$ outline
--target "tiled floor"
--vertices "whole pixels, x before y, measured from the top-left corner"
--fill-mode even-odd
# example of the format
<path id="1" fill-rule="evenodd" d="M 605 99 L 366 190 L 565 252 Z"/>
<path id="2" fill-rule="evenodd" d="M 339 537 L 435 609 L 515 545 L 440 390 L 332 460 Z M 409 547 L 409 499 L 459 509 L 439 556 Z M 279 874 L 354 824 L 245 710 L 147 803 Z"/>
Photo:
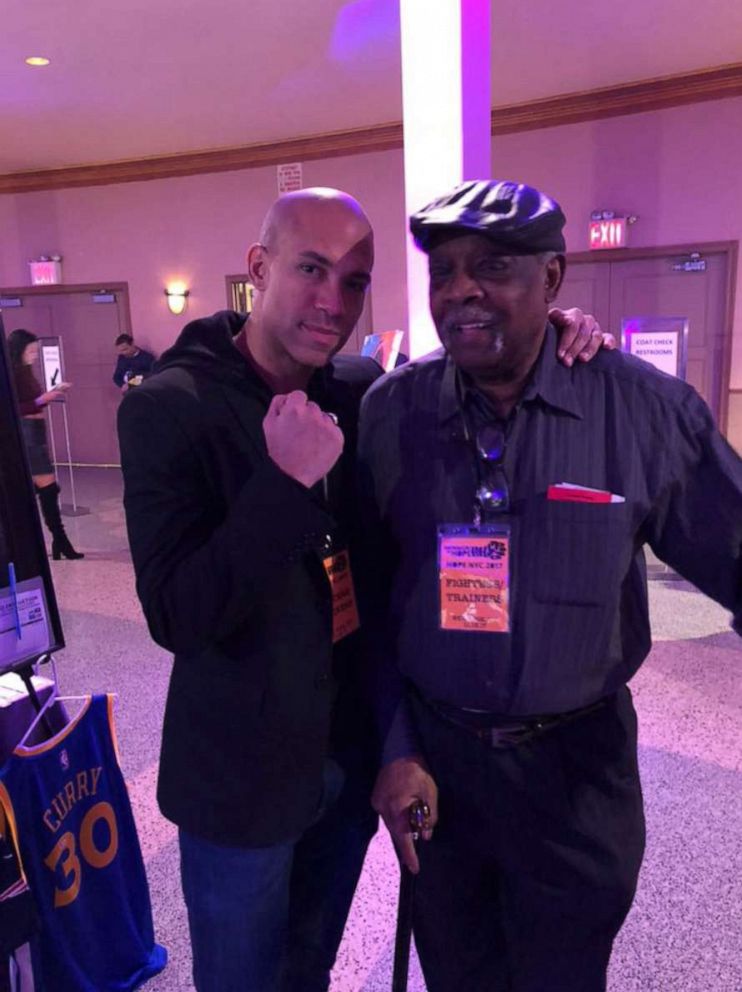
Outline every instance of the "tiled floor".
<path id="1" fill-rule="evenodd" d="M 648 847 L 635 905 L 616 945 L 610 973 L 609 992 L 740 992 L 742 985 L 742 756 L 740 672 L 742 668 L 742 642 L 729 631 L 727 614 L 681 581 L 654 581 L 651 586 L 655 648 L 632 685 L 640 718 L 641 763 L 648 819 Z M 88 554 L 84 561 L 52 563 L 68 648 L 58 656 L 61 686 L 68 693 L 110 690 L 118 692 L 118 736 L 149 875 L 157 934 L 171 955 L 167 970 L 146 987 L 154 992 L 185 992 L 192 989 L 187 934 L 178 877 L 177 850 L 174 828 L 160 817 L 153 799 L 161 717 L 169 670 L 169 656 L 150 641 L 136 601 L 120 502 L 120 478 L 115 470 L 82 470 L 75 475 L 79 501 L 93 512 L 66 521 L 74 542 Z M 371 848 L 334 974 L 332 992 L 388 992 L 390 981 L 397 875 L 396 862 L 382 831 Z M 414 961 L 409 992 L 423 992 L 424 985 Z"/>

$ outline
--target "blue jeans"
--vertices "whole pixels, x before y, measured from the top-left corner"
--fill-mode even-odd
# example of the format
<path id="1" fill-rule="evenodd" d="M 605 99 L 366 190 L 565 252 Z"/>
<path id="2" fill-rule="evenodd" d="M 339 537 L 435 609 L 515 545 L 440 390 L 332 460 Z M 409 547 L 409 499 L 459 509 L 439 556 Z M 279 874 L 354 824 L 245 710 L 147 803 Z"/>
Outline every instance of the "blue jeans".
<path id="1" fill-rule="evenodd" d="M 367 848 L 377 824 L 366 791 L 342 787 L 342 771 L 330 761 L 325 778 L 325 798 L 318 819 L 297 841 L 264 848 L 231 848 L 211 843 L 180 831 L 181 871 L 192 945 L 194 982 L 197 992 L 327 992 L 330 975 Z"/>

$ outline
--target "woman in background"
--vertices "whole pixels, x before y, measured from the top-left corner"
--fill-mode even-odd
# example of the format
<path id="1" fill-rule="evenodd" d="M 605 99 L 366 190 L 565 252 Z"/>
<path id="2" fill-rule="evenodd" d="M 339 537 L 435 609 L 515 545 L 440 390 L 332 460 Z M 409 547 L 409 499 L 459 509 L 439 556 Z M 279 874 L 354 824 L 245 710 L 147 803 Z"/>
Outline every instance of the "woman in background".
<path id="1" fill-rule="evenodd" d="M 17 329 L 8 336 L 8 346 L 22 421 L 22 427 L 32 475 L 44 520 L 52 536 L 52 558 L 82 559 L 84 555 L 74 549 L 64 529 L 59 508 L 58 496 L 60 491 L 48 451 L 44 409 L 50 402 L 63 401 L 70 384 L 62 382 L 49 391 L 43 392 L 32 369 L 38 358 L 39 343 L 36 335 L 24 329 Z"/>

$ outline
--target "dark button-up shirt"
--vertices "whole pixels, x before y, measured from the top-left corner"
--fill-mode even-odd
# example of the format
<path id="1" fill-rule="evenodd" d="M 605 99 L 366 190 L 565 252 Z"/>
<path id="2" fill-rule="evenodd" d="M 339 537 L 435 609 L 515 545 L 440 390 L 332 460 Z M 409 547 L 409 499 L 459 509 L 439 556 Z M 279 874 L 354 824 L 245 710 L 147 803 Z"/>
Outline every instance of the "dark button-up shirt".
<path id="1" fill-rule="evenodd" d="M 486 407 L 472 400 L 472 390 L 456 386 L 456 369 L 443 353 L 398 369 L 371 387 L 362 407 L 359 449 L 360 485 L 368 531 L 366 623 L 377 668 L 383 733 L 389 732 L 387 759 L 414 749 L 405 712 L 405 679 L 426 697 L 458 706 L 512 715 L 560 713 L 585 706 L 612 692 L 631 678 L 651 648 L 643 544 L 734 614 L 735 629 L 742 633 L 742 462 L 716 429 L 709 410 L 690 386 L 622 353 L 602 351 L 592 362 L 567 368 L 556 361 L 556 333 L 550 325 L 531 379 L 508 422 L 504 467 L 511 493 L 510 634 L 440 630 L 436 531 L 440 523 L 471 523 L 477 478 L 476 454 L 466 436 L 462 402 L 477 424 L 486 418 Z M 625 498 L 622 502 L 592 504 L 547 500 L 547 487 L 560 483 L 591 487 Z"/>

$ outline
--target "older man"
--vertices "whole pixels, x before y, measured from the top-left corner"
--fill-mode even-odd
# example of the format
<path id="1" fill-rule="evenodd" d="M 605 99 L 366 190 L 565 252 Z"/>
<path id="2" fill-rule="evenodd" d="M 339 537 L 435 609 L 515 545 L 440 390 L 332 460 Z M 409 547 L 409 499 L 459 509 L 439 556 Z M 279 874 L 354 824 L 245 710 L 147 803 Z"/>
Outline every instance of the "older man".
<path id="1" fill-rule="evenodd" d="M 375 583 L 364 625 L 373 641 L 385 762 L 373 795 L 406 864 L 418 874 L 415 935 L 429 992 L 598 992 L 603 989 L 612 943 L 632 902 L 644 846 L 643 806 L 637 767 L 636 720 L 627 683 L 651 647 L 642 545 L 649 544 L 659 556 L 732 612 L 742 633 L 742 462 L 717 432 L 708 409 L 690 386 L 626 355 L 602 350 L 591 364 L 565 367 L 555 360 L 556 337 L 547 317 L 565 268 L 562 210 L 551 198 L 522 184 L 494 181 L 464 184 L 412 217 L 410 229 L 430 262 L 430 306 L 444 352 L 393 372 L 373 386 L 362 404 L 359 457 Z M 431 814 L 417 860 L 406 812 L 416 797 L 427 801 Z"/>
<path id="2" fill-rule="evenodd" d="M 126 514 L 139 595 L 154 639 L 176 654 L 165 715 L 158 795 L 163 814 L 180 826 L 181 868 L 193 947 L 195 988 L 202 992 L 325 992 L 365 851 L 377 823 L 369 801 L 376 765 L 373 732 L 356 684 L 356 609 L 353 597 L 353 538 L 358 529 L 353 486 L 357 414 L 363 392 L 382 371 L 372 360 L 339 355 L 361 313 L 373 265 L 373 236 L 367 217 L 355 199 L 336 190 L 314 189 L 287 195 L 273 204 L 246 259 L 256 301 L 251 316 L 226 311 L 188 324 L 174 346 L 160 360 L 158 373 L 124 397 L 119 419 Z M 595 352 L 601 335 L 579 332 L 580 313 L 566 320 L 566 359 Z"/>

